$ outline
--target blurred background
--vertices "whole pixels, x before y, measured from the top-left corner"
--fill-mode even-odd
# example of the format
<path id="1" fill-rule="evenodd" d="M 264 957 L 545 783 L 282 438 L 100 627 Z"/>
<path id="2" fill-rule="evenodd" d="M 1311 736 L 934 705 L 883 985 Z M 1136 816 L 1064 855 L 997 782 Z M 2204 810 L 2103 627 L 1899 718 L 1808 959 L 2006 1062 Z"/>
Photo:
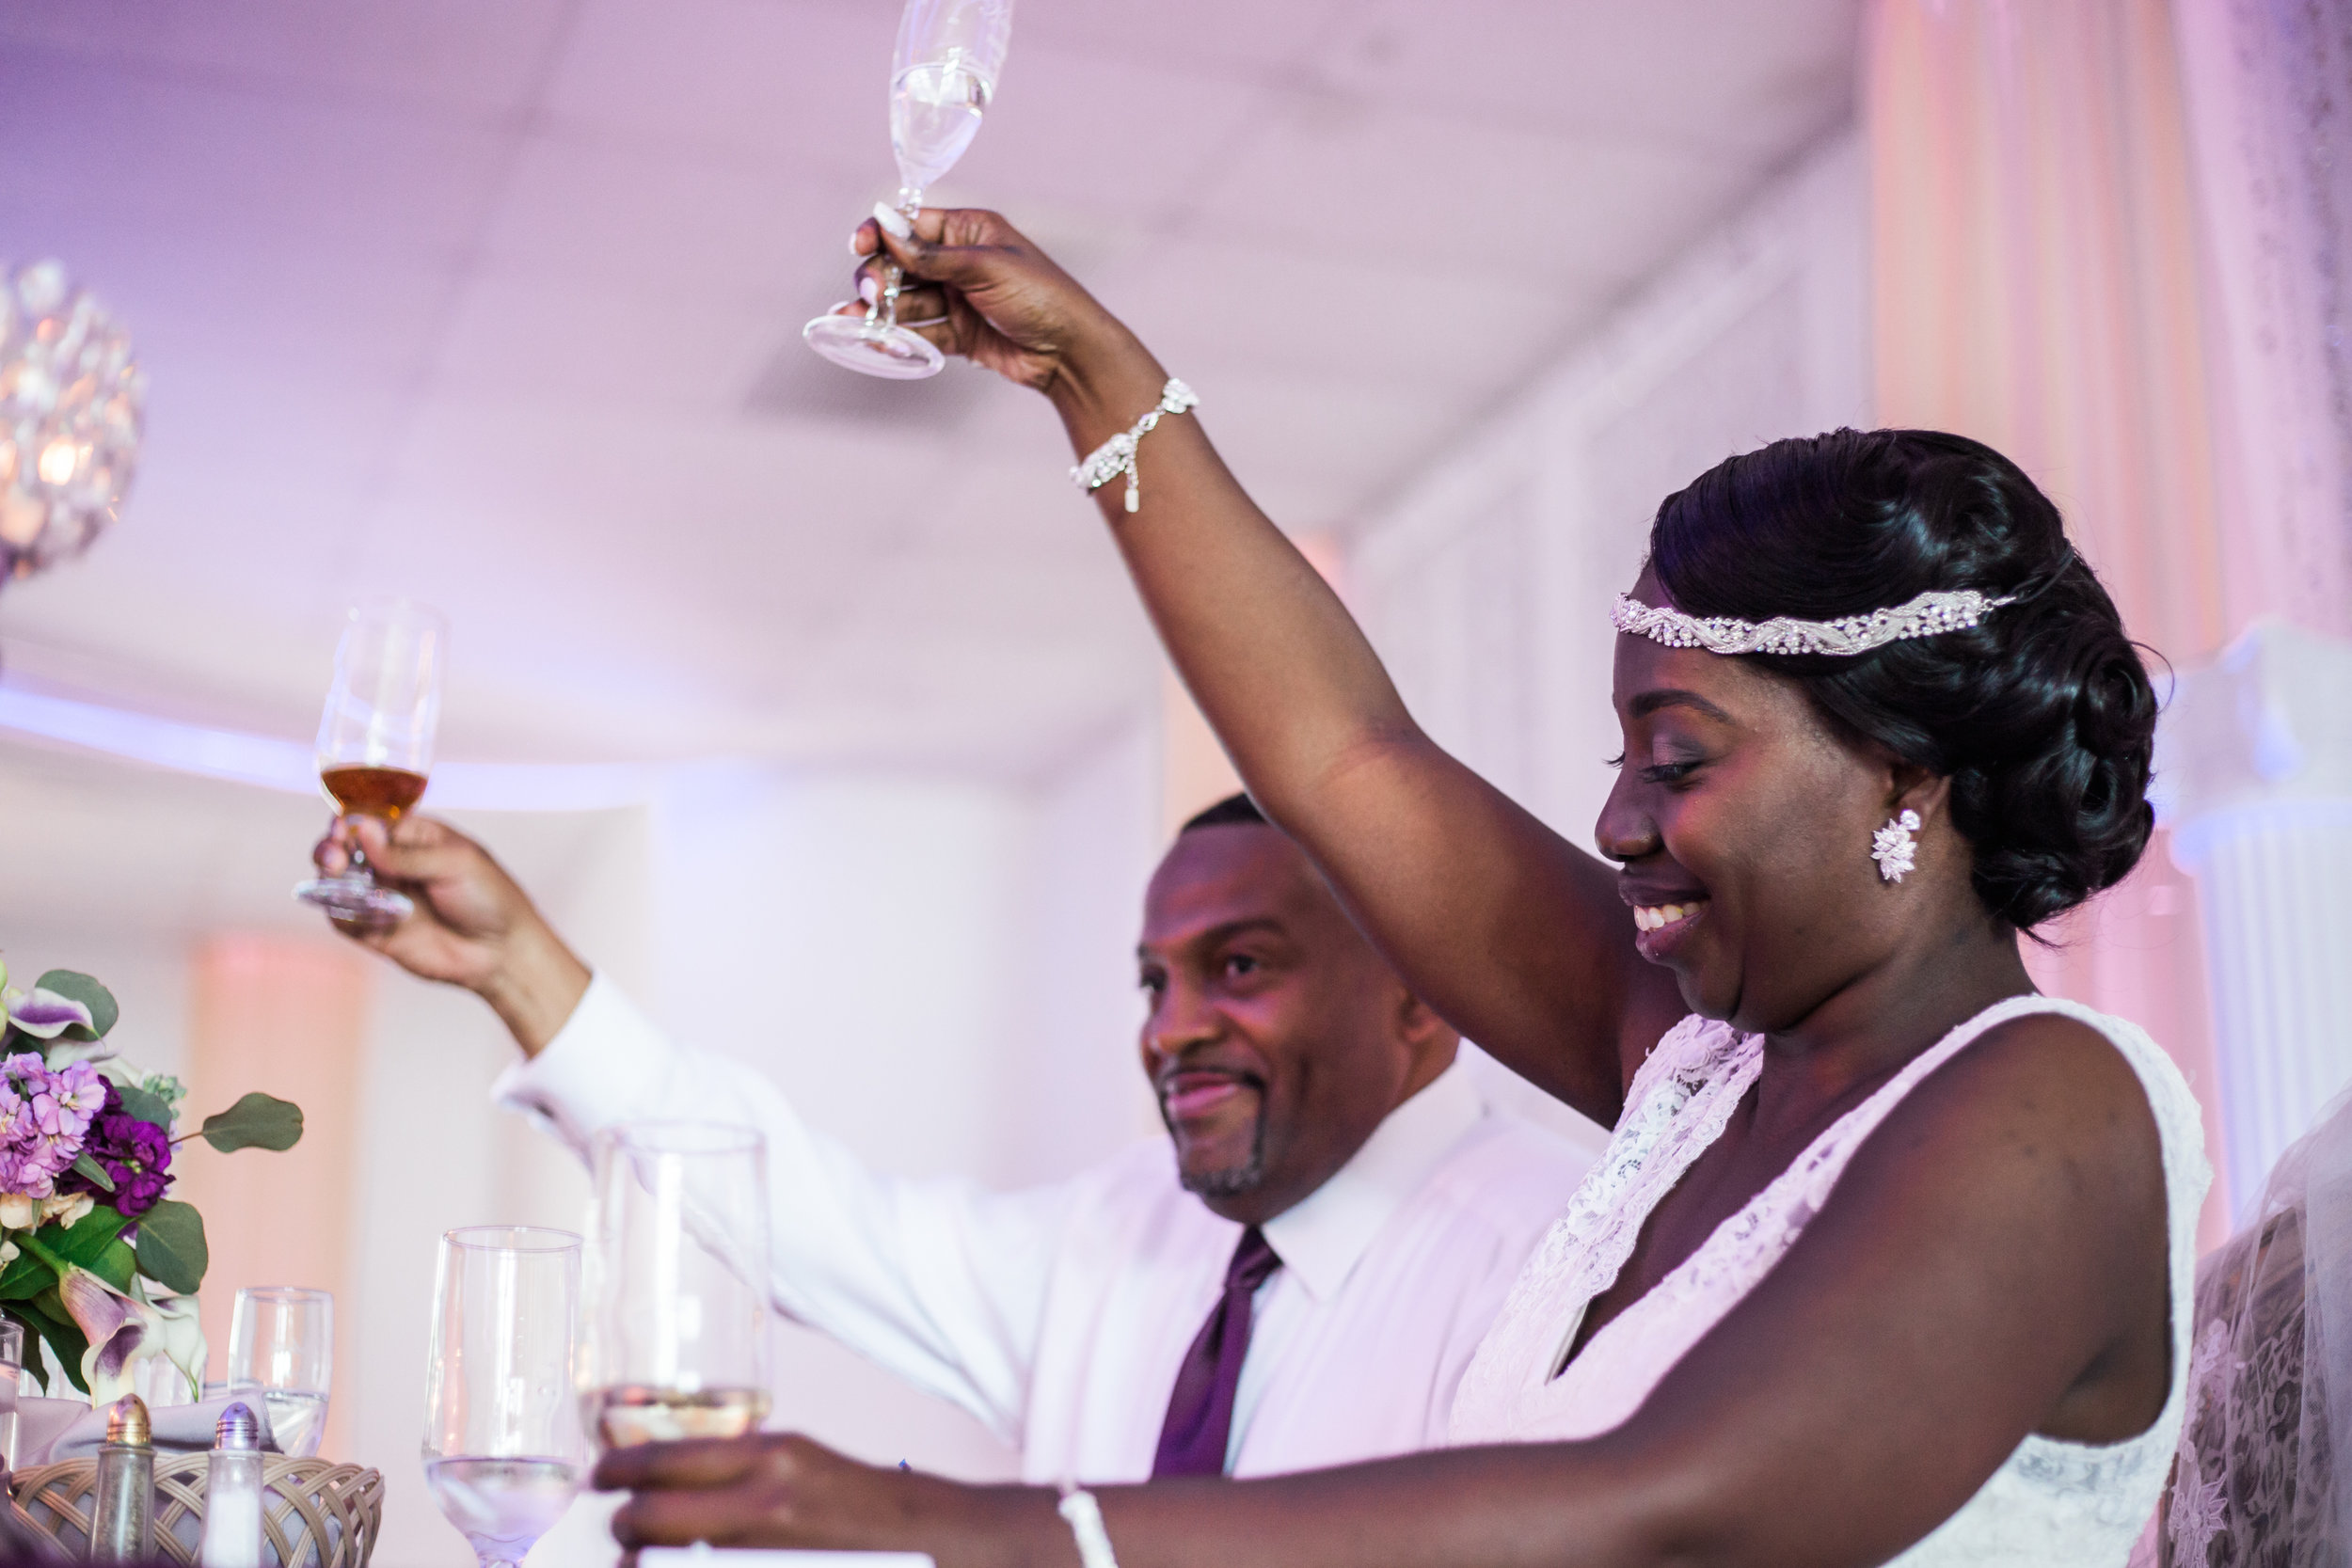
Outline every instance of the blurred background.
<path id="1" fill-rule="evenodd" d="M 928 383 L 867 382 L 808 354 L 799 325 L 849 291 L 845 235 L 895 183 L 884 119 L 892 0 L 0 0 L 0 262 L 58 257 L 128 325 L 151 381 L 144 457 L 124 517 L 84 559 L 0 588 L 0 947 L 12 970 L 85 969 L 117 991 L 128 1053 L 189 1080 L 199 1116 L 258 1085 L 302 1103 L 311 1133 L 291 1155 L 182 1155 L 214 1237 L 205 1308 L 217 1359 L 237 1285 L 285 1281 L 336 1290 L 340 1350 L 326 1451 L 387 1472 L 386 1568 L 470 1560 L 415 1481 L 433 1240 L 453 1224 L 577 1221 L 586 1184 L 567 1159 L 485 1098 L 514 1050 L 485 1007 L 366 963 L 287 895 L 325 822 L 309 746 L 345 606 L 392 593 L 437 604 L 455 624 L 440 756 L 424 806 L 488 842 L 575 942 L 686 1037 L 756 1061 L 881 1168 L 1038 1181 L 1157 1132 L 1136 1059 L 1132 945 L 1143 883 L 1175 822 L 1233 786 L 1224 760 L 1164 666 L 1042 401 L 958 364 Z M 2344 352 L 2352 8 L 2266 0 L 1020 0 L 1010 62 L 979 137 L 931 202 L 997 207 L 1080 277 L 1204 397 L 1200 417 L 1247 484 L 1342 589 L 1434 734 L 1586 845 L 1613 750 L 1607 617 L 1661 499 L 1732 451 L 1850 423 L 1933 424 L 1993 440 L 2052 491 L 2137 633 L 2184 678 L 2166 723 L 2164 832 L 2139 871 L 2033 957 L 2044 985 L 2147 1023 L 2192 1076 L 2221 1166 L 2207 1237 L 2352 1071 L 2352 385 Z M 1012 1468 L 995 1438 L 823 1342 L 785 1328 L 775 1418 L 867 1456 L 986 1478 Z M 596 1510 L 581 1507 L 533 1560 L 607 1560 Z M 1491 1091 L 1593 1144 L 1599 1137 L 1489 1065 Z"/>

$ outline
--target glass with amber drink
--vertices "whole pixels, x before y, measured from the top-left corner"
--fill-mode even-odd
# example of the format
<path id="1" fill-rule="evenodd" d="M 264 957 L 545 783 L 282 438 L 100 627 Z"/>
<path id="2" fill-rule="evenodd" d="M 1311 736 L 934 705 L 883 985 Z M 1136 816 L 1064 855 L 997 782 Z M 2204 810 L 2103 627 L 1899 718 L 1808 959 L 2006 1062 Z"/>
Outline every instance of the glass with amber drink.
<path id="1" fill-rule="evenodd" d="M 446 618 L 435 610 L 405 599 L 360 606 L 351 611 L 337 652 L 334 675 L 318 731 L 317 758 L 323 788 L 340 821 L 369 816 L 390 825 L 414 807 L 426 789 L 437 721 L 449 630 Z M 295 896 L 326 909 L 337 919 L 361 924 L 392 924 L 413 912 L 413 902 L 398 891 L 379 885 L 354 841 L 349 867 L 339 876 L 309 879 L 295 888 Z"/>

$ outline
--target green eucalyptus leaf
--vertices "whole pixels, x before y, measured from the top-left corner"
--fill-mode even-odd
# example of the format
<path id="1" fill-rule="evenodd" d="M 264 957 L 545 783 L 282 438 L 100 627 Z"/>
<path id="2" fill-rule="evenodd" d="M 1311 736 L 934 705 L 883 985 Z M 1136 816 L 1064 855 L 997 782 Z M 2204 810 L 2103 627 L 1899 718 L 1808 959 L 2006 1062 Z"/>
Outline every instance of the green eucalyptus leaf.
<path id="1" fill-rule="evenodd" d="M 64 1031 L 64 1038 L 89 1040 L 103 1037 L 115 1025 L 119 1018 L 119 1005 L 106 988 L 91 976 L 62 969 L 46 972 L 36 983 L 36 989 L 50 990 L 85 1006 L 93 1017 L 89 1026 L 74 1025 Z"/>
<path id="2" fill-rule="evenodd" d="M 117 1084 L 116 1087 L 120 1098 L 122 1109 L 125 1114 L 168 1132 L 174 1123 L 171 1106 L 163 1097 L 138 1085 Z"/>
<path id="3" fill-rule="evenodd" d="M 71 1318 L 54 1286 L 47 1292 L 23 1304 L 28 1321 L 50 1348 L 70 1384 L 87 1399 L 90 1391 L 81 1370 L 82 1360 L 89 1346 L 87 1338 Z"/>
<path id="4" fill-rule="evenodd" d="M 57 1276 L 50 1266 L 28 1251 L 21 1248 L 18 1255 L 0 1270 L 0 1302 L 19 1302 L 28 1300 L 57 1284 Z"/>
<path id="5" fill-rule="evenodd" d="M 85 1152 L 78 1155 L 70 1169 L 92 1181 L 104 1193 L 113 1194 L 116 1190 L 116 1184 L 103 1166 L 90 1154 Z"/>
<path id="6" fill-rule="evenodd" d="M 138 1271 L 175 1292 L 191 1295 L 199 1291 L 210 1259 L 202 1222 L 197 1209 L 183 1201 L 163 1199 L 139 1218 L 135 1250 Z"/>
<path id="7" fill-rule="evenodd" d="M 131 1222 L 118 1211 L 101 1203 L 72 1227 L 63 1228 L 53 1227 L 39 1232 L 43 1244 L 70 1263 L 89 1267 Z"/>
<path id="8" fill-rule="evenodd" d="M 214 1148 L 224 1152 L 253 1147 L 280 1151 L 294 1147 L 302 1135 L 304 1124 L 299 1106 L 258 1091 L 246 1094 L 227 1111 L 205 1118 L 199 1132 Z"/>
<path id="9" fill-rule="evenodd" d="M 118 1238 L 109 1243 L 98 1255 L 86 1265 L 92 1273 L 118 1291 L 127 1292 L 131 1290 L 133 1278 L 137 1271 L 136 1256 L 133 1245 Z"/>

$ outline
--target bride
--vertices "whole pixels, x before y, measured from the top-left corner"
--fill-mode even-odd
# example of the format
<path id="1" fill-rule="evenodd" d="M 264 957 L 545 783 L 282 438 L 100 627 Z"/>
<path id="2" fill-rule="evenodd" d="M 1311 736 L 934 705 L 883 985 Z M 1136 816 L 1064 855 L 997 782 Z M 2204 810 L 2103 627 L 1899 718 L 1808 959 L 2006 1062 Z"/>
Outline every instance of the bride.
<path id="1" fill-rule="evenodd" d="M 614 1522 L 622 1542 L 922 1548 L 944 1563 L 1249 1564 L 2121 1564 L 2153 1509 L 2181 1426 L 2195 1218 L 2207 1182 L 2196 1105 L 2169 1060 L 2132 1024 L 2033 993 L 2018 938 L 2125 875 L 2145 847 L 2154 696 L 2113 605 L 2029 479 L 1981 444 L 1924 431 L 1841 432 L 1729 458 L 1661 505 L 1646 562 L 1619 603 L 1613 696 L 1625 744 L 1592 859 L 1438 748 L 1418 729 L 1348 613 L 1223 467 L 1183 389 L 1135 337 L 999 216 L 928 210 L 906 237 L 861 228 L 866 290 L 884 246 L 911 278 L 899 309 L 943 346 L 1047 395 L 1083 454 L 1161 411 L 1152 428 L 1089 465 L 1115 540 L 1165 643 L 1261 806 L 1308 850 L 1400 972 L 1468 1037 L 1614 1134 L 1522 1276 L 1456 1396 L 1451 1450 L 1298 1477 L 1052 1493 L 879 1471 L 788 1435 L 614 1452 L 598 1482 L 636 1491 Z"/>

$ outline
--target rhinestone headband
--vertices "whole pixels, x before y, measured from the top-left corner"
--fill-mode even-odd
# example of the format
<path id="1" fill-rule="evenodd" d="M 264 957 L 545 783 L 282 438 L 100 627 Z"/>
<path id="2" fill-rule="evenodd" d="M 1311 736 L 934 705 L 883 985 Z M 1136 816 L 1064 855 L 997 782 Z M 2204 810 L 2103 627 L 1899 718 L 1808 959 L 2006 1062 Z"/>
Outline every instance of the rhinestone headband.
<path id="1" fill-rule="evenodd" d="M 1692 617 L 1676 610 L 1651 607 L 1621 593 L 1611 614 L 1615 629 L 1672 647 L 1700 647 L 1718 655 L 1779 654 L 1860 655 L 1894 641 L 1973 627 L 1993 609 L 2017 602 L 2019 595 L 1989 597 L 1974 590 L 1931 590 L 1899 606 L 1823 622 L 1779 617 L 1758 623 L 1727 617 Z"/>

